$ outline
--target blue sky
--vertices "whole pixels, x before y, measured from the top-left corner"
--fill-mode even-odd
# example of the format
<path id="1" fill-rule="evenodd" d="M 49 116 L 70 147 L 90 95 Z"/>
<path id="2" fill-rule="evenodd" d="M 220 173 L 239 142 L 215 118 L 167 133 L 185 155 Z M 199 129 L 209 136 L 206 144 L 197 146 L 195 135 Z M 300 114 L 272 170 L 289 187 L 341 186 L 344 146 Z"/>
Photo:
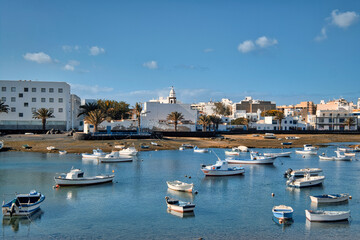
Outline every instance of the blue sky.
<path id="1" fill-rule="evenodd" d="M 360 42 L 360 1 L 293 1 L 289 0 L 277 1 L 211 1 L 207 0 L 201 1 L 84 1 L 8 1 L 0 0 L 0 80 L 21 80 L 64 81 L 72 84 L 72 91 L 82 98 L 106 98 L 126 101 L 132 104 L 167 95 L 170 86 L 174 86 L 179 100 L 188 103 L 220 99 L 226 97 L 238 102 L 246 96 L 252 96 L 259 99 L 276 101 L 278 105 L 296 103 L 307 100 L 316 102 L 342 97 L 354 101 L 360 96 L 359 84 Z"/>

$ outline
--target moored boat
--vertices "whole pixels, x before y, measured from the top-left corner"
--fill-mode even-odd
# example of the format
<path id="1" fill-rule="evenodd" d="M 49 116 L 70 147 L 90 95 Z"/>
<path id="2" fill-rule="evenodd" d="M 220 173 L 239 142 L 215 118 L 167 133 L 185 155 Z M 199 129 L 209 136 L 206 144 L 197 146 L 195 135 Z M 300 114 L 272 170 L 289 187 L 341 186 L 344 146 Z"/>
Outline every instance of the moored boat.
<path id="1" fill-rule="evenodd" d="M 248 152 L 248 150 L 249 152 L 248 147 L 240 145 L 241 146 L 235 147 L 232 148 L 233 151 Z"/>
<path id="2" fill-rule="evenodd" d="M 305 210 L 306 217 L 309 221 L 324 222 L 342 221 L 347 220 L 350 216 L 350 211 L 325 211 L 319 210 L 315 211 L 311 210 Z"/>
<path id="3" fill-rule="evenodd" d="M 273 216 L 279 219 L 291 219 L 293 215 L 293 210 L 290 206 L 280 205 L 278 206 L 274 206 L 272 210 L 273 214 Z"/>
<path id="4" fill-rule="evenodd" d="M 291 153 L 292 152 L 281 152 L 277 153 L 266 153 L 262 154 L 265 156 L 272 157 L 290 157 Z"/>
<path id="5" fill-rule="evenodd" d="M 286 177 L 290 177 L 292 176 L 297 177 L 301 177 L 308 173 L 311 175 L 309 176 L 316 176 L 323 172 L 321 168 L 309 168 L 294 170 L 290 168 L 284 173 L 285 178 Z"/>
<path id="6" fill-rule="evenodd" d="M 120 156 L 121 155 L 136 156 L 138 152 L 135 147 L 130 147 L 123 149 L 119 151 Z"/>
<path id="7" fill-rule="evenodd" d="M 239 156 L 240 154 L 241 153 L 237 150 L 233 150 L 229 151 L 225 151 L 225 155 L 232 156 Z"/>
<path id="8" fill-rule="evenodd" d="M 68 153 L 67 152 L 66 150 L 60 150 L 59 153 L 60 155 L 64 155 Z"/>
<path id="9" fill-rule="evenodd" d="M 169 198 L 171 197 L 166 196 L 165 198 L 168 209 L 173 210 L 171 211 L 182 212 L 190 212 L 194 211 L 195 206 L 196 205 L 189 202 L 185 202 L 175 199 Z"/>
<path id="10" fill-rule="evenodd" d="M 185 147 L 181 146 L 179 147 L 179 151 L 181 151 L 185 150 Z"/>
<path id="11" fill-rule="evenodd" d="M 292 136 L 289 136 L 285 137 L 285 139 L 290 140 L 296 140 L 300 139 L 300 137 Z"/>
<path id="12" fill-rule="evenodd" d="M 92 154 L 84 153 L 82 154 L 82 158 L 89 159 L 97 159 L 98 157 L 102 157 L 106 155 L 106 153 L 104 153 L 101 149 L 97 148 L 98 149 L 93 149 L 93 153 Z"/>
<path id="13" fill-rule="evenodd" d="M 272 133 L 266 133 L 265 132 L 264 139 L 276 139 L 276 136 Z"/>
<path id="14" fill-rule="evenodd" d="M 194 152 L 199 153 L 207 153 L 209 150 L 206 148 L 198 148 L 196 145 L 193 149 Z"/>
<path id="15" fill-rule="evenodd" d="M 308 173 L 302 178 L 295 179 L 295 177 L 290 177 L 290 179 L 286 181 L 286 184 L 291 187 L 296 187 L 300 188 L 305 187 L 310 187 L 322 184 L 325 178 L 325 176 L 310 176 L 310 174 Z"/>
<path id="16" fill-rule="evenodd" d="M 325 195 L 310 196 L 311 201 L 315 203 L 334 203 L 346 201 L 349 199 L 349 194 L 323 194 Z"/>
<path id="17" fill-rule="evenodd" d="M 15 198 L 7 203 L 3 203 L 2 208 L 2 212 L 5 217 L 20 216 L 26 216 L 31 214 L 37 211 L 40 207 L 41 203 L 45 200 L 45 196 L 39 192 L 38 192 L 34 190 L 27 194 L 16 194 Z"/>
<path id="18" fill-rule="evenodd" d="M 47 149 L 47 150 L 51 151 L 52 150 L 56 150 L 56 147 L 52 146 L 48 146 Z"/>
<path id="19" fill-rule="evenodd" d="M 132 158 L 128 156 L 122 155 L 119 154 L 119 151 L 114 151 L 109 154 L 108 154 L 103 157 L 99 157 L 100 162 L 104 163 L 119 162 L 128 162 L 132 161 Z"/>
<path id="20" fill-rule="evenodd" d="M 250 155 L 250 159 L 243 159 L 235 158 L 233 159 L 229 158 L 225 160 L 230 164 L 273 164 L 276 158 L 276 157 L 263 156 L 256 152 L 251 152 Z"/>
<path id="21" fill-rule="evenodd" d="M 299 154 L 310 155 L 317 155 L 317 152 L 318 148 L 314 147 L 310 144 L 305 144 L 303 150 L 296 150 L 295 152 Z"/>
<path id="22" fill-rule="evenodd" d="M 292 142 L 282 142 L 281 145 L 292 145 Z"/>
<path id="23" fill-rule="evenodd" d="M 193 183 L 187 183 L 176 180 L 174 181 L 168 181 L 166 182 L 169 189 L 176 190 L 176 191 L 191 192 L 193 191 Z"/>
<path id="24" fill-rule="evenodd" d="M 70 169 L 72 170 L 68 173 L 54 178 L 57 185 L 62 186 L 78 186 L 89 185 L 105 183 L 113 181 L 114 175 L 99 175 L 91 177 L 84 177 L 84 173 L 82 170 L 78 169 Z"/>
<path id="25" fill-rule="evenodd" d="M 228 162 L 223 160 L 218 160 L 214 165 L 210 165 L 208 166 L 202 165 L 201 171 L 207 176 L 222 176 L 239 175 L 244 173 L 245 171 L 246 170 L 242 167 L 230 167 L 228 166 Z"/>

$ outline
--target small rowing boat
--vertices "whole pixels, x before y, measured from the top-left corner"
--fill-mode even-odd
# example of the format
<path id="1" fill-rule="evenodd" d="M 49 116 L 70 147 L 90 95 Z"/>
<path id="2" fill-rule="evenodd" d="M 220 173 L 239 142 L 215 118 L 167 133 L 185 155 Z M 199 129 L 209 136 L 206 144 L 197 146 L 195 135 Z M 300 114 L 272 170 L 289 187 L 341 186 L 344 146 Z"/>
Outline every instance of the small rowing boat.
<path id="1" fill-rule="evenodd" d="M 166 196 L 165 199 L 166 199 L 166 203 L 168 208 L 169 209 L 173 211 L 180 212 L 191 212 L 194 210 L 195 206 L 196 205 L 189 202 L 185 202 L 175 199 L 169 198 L 171 197 Z"/>
<path id="2" fill-rule="evenodd" d="M 5 217 L 22 216 L 27 216 L 35 212 L 40 208 L 40 204 L 45 200 L 45 196 L 39 192 L 38 192 L 34 190 L 27 194 L 16 194 L 15 198 L 7 203 L 3 203 L 2 208 L 2 212 Z"/>
<path id="3" fill-rule="evenodd" d="M 174 181 L 168 181 L 166 182 L 169 189 L 175 190 L 175 191 L 192 192 L 193 190 L 193 183 L 187 183 L 176 180 Z"/>
<path id="4" fill-rule="evenodd" d="M 339 202 L 346 201 L 349 199 L 349 194 L 323 194 L 325 195 L 310 196 L 311 201 L 315 203 L 335 203 Z"/>
<path id="5" fill-rule="evenodd" d="M 272 210 L 273 214 L 273 216 L 279 219 L 291 219 L 293 215 L 293 210 L 290 206 L 280 205 L 278 206 L 274 206 Z"/>
<path id="6" fill-rule="evenodd" d="M 348 220 L 348 219 L 350 216 L 350 211 L 325 211 L 319 210 L 315 211 L 311 210 L 305 210 L 306 217 L 309 221 L 324 222 L 328 222 L 339 221 Z"/>

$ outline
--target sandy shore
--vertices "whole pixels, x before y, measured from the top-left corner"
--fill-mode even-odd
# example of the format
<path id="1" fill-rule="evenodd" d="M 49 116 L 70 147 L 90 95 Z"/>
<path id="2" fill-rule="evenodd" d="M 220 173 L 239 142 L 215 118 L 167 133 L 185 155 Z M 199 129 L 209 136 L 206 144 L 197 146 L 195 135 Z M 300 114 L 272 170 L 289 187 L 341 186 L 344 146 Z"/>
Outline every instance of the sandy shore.
<path id="1" fill-rule="evenodd" d="M 252 134 L 244 135 L 223 135 L 224 139 L 218 138 L 214 139 L 204 138 L 165 138 L 160 140 L 148 139 L 136 139 L 114 140 L 99 140 L 95 141 L 75 140 L 71 137 L 62 134 L 54 135 L 34 134 L 36 135 L 8 135 L 0 137 L 4 142 L 5 146 L 4 150 L 15 151 L 42 152 L 50 152 L 45 148 L 49 146 L 53 146 L 57 149 L 51 152 L 56 152 L 59 150 L 65 150 L 69 153 L 90 153 L 95 148 L 100 148 L 107 153 L 113 150 L 115 145 L 124 145 L 129 146 L 134 145 L 138 150 L 143 151 L 164 150 L 177 149 L 183 144 L 190 144 L 208 148 L 230 148 L 236 146 L 243 145 L 252 148 L 288 148 L 301 147 L 305 144 L 312 144 L 316 146 L 323 144 L 334 142 L 360 142 L 360 135 L 330 134 L 319 134 L 315 135 L 311 134 L 302 135 L 280 134 L 275 136 L 279 139 L 264 139 L 262 134 L 256 137 Z M 286 140 L 285 136 L 297 136 L 301 138 L 297 140 Z M 150 149 L 141 149 L 140 144 L 150 145 Z M 280 142 L 292 142 L 291 146 L 282 146 Z M 22 146 L 26 144 L 32 147 L 30 149 L 24 149 Z M 151 141 L 159 144 L 160 146 L 151 145 Z"/>

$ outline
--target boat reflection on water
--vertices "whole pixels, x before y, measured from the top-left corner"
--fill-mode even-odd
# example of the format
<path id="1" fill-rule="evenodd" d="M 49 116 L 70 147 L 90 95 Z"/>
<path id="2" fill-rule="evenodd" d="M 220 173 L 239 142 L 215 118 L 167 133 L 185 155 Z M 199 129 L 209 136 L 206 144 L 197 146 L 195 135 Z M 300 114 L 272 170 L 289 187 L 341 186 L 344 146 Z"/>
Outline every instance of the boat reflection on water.
<path id="1" fill-rule="evenodd" d="M 101 162 L 97 159 L 92 159 L 88 158 L 90 159 L 82 158 L 82 162 L 83 164 L 92 165 L 97 165 Z"/>
<path id="2" fill-rule="evenodd" d="M 329 222 L 312 222 L 307 219 L 306 220 L 305 226 L 306 230 L 313 230 L 320 229 L 318 230 L 325 229 L 343 228 L 350 228 L 350 222 L 347 220 L 343 221 Z"/>
<path id="3" fill-rule="evenodd" d="M 176 191 L 168 188 L 167 191 L 168 194 L 177 198 L 182 199 L 187 199 L 185 200 L 189 201 L 194 199 L 194 195 L 190 192 L 186 192 Z"/>
<path id="4" fill-rule="evenodd" d="M 173 211 L 169 209 L 167 209 L 167 212 L 175 216 L 182 218 L 188 218 L 195 217 L 195 215 L 193 211 L 191 212 L 179 212 Z"/>
<path id="5" fill-rule="evenodd" d="M 29 229 L 32 222 L 40 221 L 41 219 L 41 217 L 44 213 L 45 212 L 40 209 L 29 216 L 25 216 L 9 217 L 3 217 L 3 221 L 2 222 L 3 228 L 6 227 L 10 226 L 11 228 L 14 232 L 18 232 L 20 227 L 20 224 L 24 226 L 28 226 Z"/>
<path id="6" fill-rule="evenodd" d="M 286 228 L 290 227 L 291 227 L 291 226 L 294 221 L 291 217 L 291 219 L 281 219 L 281 220 L 273 216 L 272 219 L 274 223 L 277 223 L 275 224 L 282 228 L 283 232 Z"/>

